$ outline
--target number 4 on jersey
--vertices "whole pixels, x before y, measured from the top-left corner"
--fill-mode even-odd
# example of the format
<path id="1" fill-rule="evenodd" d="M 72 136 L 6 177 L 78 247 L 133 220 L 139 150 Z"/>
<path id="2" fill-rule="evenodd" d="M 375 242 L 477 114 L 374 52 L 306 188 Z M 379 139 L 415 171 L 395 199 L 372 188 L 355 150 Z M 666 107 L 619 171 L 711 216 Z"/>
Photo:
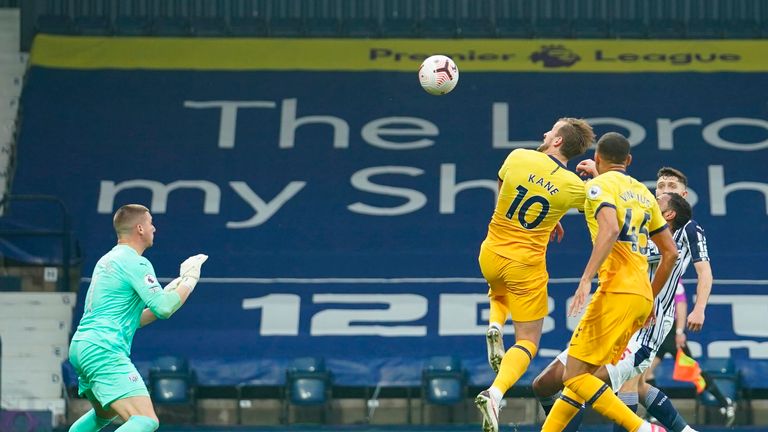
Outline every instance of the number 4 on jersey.
<path id="1" fill-rule="evenodd" d="M 619 241 L 630 243 L 632 252 L 639 252 L 646 255 L 648 249 L 646 240 L 646 247 L 638 247 L 638 234 L 643 235 L 648 239 L 649 237 L 649 233 L 646 226 L 651 217 L 650 213 L 644 211 L 643 219 L 638 227 L 633 226 L 631 225 L 632 219 L 632 209 L 627 209 L 625 215 L 624 222 L 618 237 Z"/>

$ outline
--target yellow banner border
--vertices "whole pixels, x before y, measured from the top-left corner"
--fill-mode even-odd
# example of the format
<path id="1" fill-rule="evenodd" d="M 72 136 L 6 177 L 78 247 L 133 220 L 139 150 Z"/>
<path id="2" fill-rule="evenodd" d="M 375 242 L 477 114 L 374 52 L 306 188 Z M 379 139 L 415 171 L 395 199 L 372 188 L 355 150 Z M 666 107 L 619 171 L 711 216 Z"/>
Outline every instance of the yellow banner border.
<path id="1" fill-rule="evenodd" d="M 768 72 L 768 40 L 522 40 L 476 39 L 446 40 L 363 39 L 189 38 L 109 37 L 59 36 L 40 34 L 35 39 L 30 57 L 32 66 L 69 69 L 123 69 L 229 71 L 376 71 L 415 72 L 424 57 L 434 54 L 444 54 L 452 57 L 462 72 L 572 72 L 595 73 L 698 72 Z"/>

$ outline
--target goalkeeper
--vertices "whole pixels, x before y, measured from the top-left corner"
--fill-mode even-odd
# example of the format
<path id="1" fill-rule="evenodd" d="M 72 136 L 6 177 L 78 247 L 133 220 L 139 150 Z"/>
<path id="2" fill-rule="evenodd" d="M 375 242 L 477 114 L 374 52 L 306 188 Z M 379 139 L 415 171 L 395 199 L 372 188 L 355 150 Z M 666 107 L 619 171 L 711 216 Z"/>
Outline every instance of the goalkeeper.
<path id="1" fill-rule="evenodd" d="M 153 244 L 155 229 L 148 209 L 142 205 L 132 204 L 120 207 L 113 217 L 113 224 L 118 237 L 117 245 L 97 262 L 85 300 L 83 315 L 70 345 L 69 358 L 78 376 L 79 386 L 78 393 L 89 400 L 93 408 L 77 420 L 70 428 L 69 432 L 95 432 L 109 424 L 118 416 L 125 422 L 116 431 L 123 432 L 153 432 L 159 425 L 148 391 L 139 373 L 129 358 L 132 341 L 136 330 L 153 322 L 158 318 L 167 319 L 183 305 L 199 280 L 201 267 L 208 256 L 200 254 L 190 257 L 181 264 L 180 276 L 163 289 L 158 282 L 152 264 L 141 254 Z"/>

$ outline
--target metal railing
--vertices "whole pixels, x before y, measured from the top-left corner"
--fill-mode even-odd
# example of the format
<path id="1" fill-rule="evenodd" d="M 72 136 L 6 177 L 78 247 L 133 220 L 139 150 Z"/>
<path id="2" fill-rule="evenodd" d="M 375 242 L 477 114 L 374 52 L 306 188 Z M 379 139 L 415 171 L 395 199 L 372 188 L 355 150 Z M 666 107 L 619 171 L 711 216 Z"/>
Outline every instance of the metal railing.
<path id="1" fill-rule="evenodd" d="M 56 237 L 60 238 L 61 253 L 61 264 L 63 275 L 63 284 L 58 286 L 59 290 L 67 292 L 71 291 L 71 282 L 70 278 L 72 263 L 72 248 L 73 246 L 71 228 L 71 218 L 63 202 L 57 197 L 45 195 L 12 195 L 8 194 L 0 202 L 0 207 L 6 206 L 6 211 L 13 201 L 40 202 L 45 202 L 54 203 L 60 211 L 61 221 L 59 229 L 49 229 L 45 228 L 35 229 L 0 229 L 0 238 L 43 237 Z M 11 212 L 7 211 L 5 216 Z"/>

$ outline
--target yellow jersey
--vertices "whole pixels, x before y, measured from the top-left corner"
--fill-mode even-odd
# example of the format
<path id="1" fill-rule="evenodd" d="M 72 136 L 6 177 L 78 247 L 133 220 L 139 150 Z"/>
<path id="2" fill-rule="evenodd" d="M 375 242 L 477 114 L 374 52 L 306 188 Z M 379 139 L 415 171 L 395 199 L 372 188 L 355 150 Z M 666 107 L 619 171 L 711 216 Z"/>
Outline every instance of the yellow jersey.
<path id="1" fill-rule="evenodd" d="M 653 301 L 653 296 L 648 274 L 648 267 L 646 254 L 650 237 L 668 227 L 655 197 L 644 185 L 622 171 L 608 171 L 587 182 L 586 189 L 585 215 L 593 243 L 598 233 L 597 213 L 601 208 L 606 206 L 615 208 L 620 233 L 609 255 L 601 266 L 598 272 L 599 289 L 608 292 L 639 294 Z"/>
<path id="2" fill-rule="evenodd" d="M 509 154 L 498 173 L 498 178 L 502 181 L 496 206 L 490 222 L 487 236 L 483 245 L 497 254 L 512 260 L 526 264 L 538 264 L 544 262 L 550 234 L 565 212 L 571 208 L 583 209 L 585 194 L 584 182 L 555 158 L 535 150 L 525 149 L 516 149 Z"/>

